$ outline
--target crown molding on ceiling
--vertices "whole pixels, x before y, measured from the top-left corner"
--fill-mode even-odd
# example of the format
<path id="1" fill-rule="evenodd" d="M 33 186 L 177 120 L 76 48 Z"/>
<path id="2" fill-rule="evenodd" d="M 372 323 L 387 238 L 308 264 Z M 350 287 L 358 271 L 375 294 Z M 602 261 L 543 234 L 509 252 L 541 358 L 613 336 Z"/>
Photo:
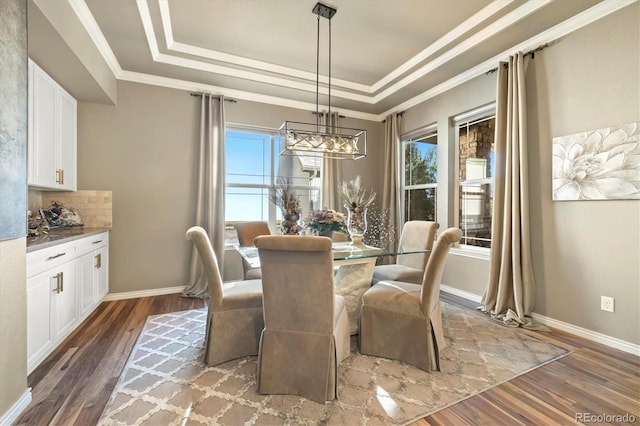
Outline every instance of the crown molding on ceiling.
<path id="1" fill-rule="evenodd" d="M 108 42 L 104 36 L 90 10 L 84 0 L 80 1 L 75 1 L 67 0 L 72 9 L 76 14 L 79 20 L 96 46 L 114 75 L 116 79 L 123 71 L 119 63 Z"/>
<path id="2" fill-rule="evenodd" d="M 316 104 L 268 95 L 258 94 L 256 93 L 210 85 L 184 80 L 170 78 L 124 70 L 120 75 L 119 80 L 145 84 L 193 92 L 211 93 L 235 99 L 280 106 L 297 109 L 315 111 L 316 109 Z M 370 121 L 381 121 L 383 118 L 376 114 L 346 109 L 340 109 L 340 112 L 351 118 L 355 118 Z M 322 104 L 318 106 L 322 109 L 327 109 L 327 106 Z"/>
<path id="3" fill-rule="evenodd" d="M 530 51 L 546 43 L 550 43 L 625 7 L 637 2 L 639 0 L 605 0 L 588 9 L 560 23 L 497 55 L 414 97 L 380 114 L 381 118 L 391 114 L 406 110 L 430 99 L 470 80 L 494 69 L 501 61 L 505 61 L 512 53 L 520 51 L 525 52 Z"/>
<path id="4" fill-rule="evenodd" d="M 382 121 L 390 114 L 406 110 L 430 99 L 489 71 L 514 52 L 531 50 L 543 44 L 551 42 L 638 1 L 639 0 L 605 0 L 588 9 L 525 41 L 465 71 L 442 83 L 379 114 L 374 114 L 353 110 L 340 109 L 348 116 L 371 121 Z M 123 70 L 84 0 L 68 0 L 76 14 L 117 79 L 189 91 L 198 91 L 209 92 L 244 100 L 300 109 L 315 110 L 315 104 L 284 98 L 204 84 L 188 81 Z M 145 31 L 149 28 L 153 32 L 150 16 Z M 146 3 L 146 0 L 137 0 L 137 4 Z M 291 87 L 290 83 L 285 87 Z"/>

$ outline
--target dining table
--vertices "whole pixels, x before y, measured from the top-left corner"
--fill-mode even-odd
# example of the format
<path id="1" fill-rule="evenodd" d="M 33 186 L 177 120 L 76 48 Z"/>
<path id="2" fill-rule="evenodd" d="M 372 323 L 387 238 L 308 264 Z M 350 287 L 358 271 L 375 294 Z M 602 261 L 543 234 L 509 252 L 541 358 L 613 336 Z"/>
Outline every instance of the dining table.
<path id="1" fill-rule="evenodd" d="M 371 285 L 375 264 L 380 257 L 396 256 L 408 254 L 425 253 L 429 251 L 425 249 L 416 249 L 404 250 L 400 248 L 395 251 L 363 244 L 353 244 L 349 242 L 334 242 L 332 244 L 333 259 L 335 268 L 334 281 L 336 293 L 344 297 L 349 318 L 351 335 L 358 334 L 359 313 L 362 302 L 362 296 Z M 255 246 L 234 246 L 240 254 L 252 267 L 260 267 L 260 260 L 258 250 Z"/>

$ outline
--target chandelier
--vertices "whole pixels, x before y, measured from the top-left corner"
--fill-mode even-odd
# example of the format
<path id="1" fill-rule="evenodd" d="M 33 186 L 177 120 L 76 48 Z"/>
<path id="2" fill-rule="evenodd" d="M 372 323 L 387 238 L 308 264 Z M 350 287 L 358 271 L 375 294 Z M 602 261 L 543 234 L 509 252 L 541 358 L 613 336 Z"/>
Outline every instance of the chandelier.
<path id="1" fill-rule="evenodd" d="M 330 125 L 331 119 L 331 19 L 338 10 L 319 2 L 314 7 L 312 12 L 317 15 L 316 72 L 316 124 L 290 121 L 285 121 L 279 130 L 282 137 L 282 148 L 281 155 L 316 156 L 322 154 L 325 158 L 342 159 L 358 159 L 366 156 L 366 130 L 335 126 Z M 329 61 L 328 84 L 328 102 L 327 125 L 321 126 L 320 119 L 323 114 L 319 110 L 319 55 L 320 33 L 320 17 L 326 18 L 329 22 L 328 41 Z"/>

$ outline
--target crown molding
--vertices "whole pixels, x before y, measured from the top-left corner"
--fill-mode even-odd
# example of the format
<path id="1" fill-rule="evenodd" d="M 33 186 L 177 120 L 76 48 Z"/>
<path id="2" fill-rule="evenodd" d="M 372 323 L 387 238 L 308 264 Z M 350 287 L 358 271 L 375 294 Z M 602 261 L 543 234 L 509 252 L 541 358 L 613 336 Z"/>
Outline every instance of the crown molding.
<path id="1" fill-rule="evenodd" d="M 634 3 L 639 0 L 605 0 L 588 9 L 521 43 L 465 71 L 450 79 L 379 114 L 366 113 L 361 111 L 340 109 L 342 112 L 351 117 L 372 121 L 382 121 L 390 114 L 406 110 L 494 69 L 499 62 L 505 60 L 514 52 L 531 50 L 545 43 L 549 43 Z M 202 91 L 222 94 L 237 99 L 300 109 L 315 110 L 315 104 L 285 98 L 226 88 L 216 86 L 128 71 L 122 69 L 84 0 L 68 0 L 77 15 L 117 79 L 189 91 Z M 160 56 L 157 43 L 153 44 L 155 36 L 146 0 L 137 0 L 139 10 L 143 10 L 141 16 L 147 40 L 151 40 L 150 49 L 155 56 Z M 369 104 L 376 102 L 361 100 L 370 97 L 359 95 L 355 100 Z M 290 88 L 295 87 L 290 80 L 284 84 L 278 84 Z M 547 3 L 547 0 L 541 0 L 534 3 Z M 484 11 L 488 18 L 491 11 Z M 161 57 L 169 62 L 171 58 Z M 332 90 L 332 95 L 336 94 L 336 90 Z M 482 22 L 480 15 L 478 23 Z"/>
<path id="2" fill-rule="evenodd" d="M 625 7 L 637 2 L 639 0 L 605 0 L 590 8 L 519 44 L 487 60 L 428 90 L 395 106 L 380 114 L 381 118 L 405 110 L 428 100 L 453 88 L 494 69 L 499 62 L 507 60 L 510 54 L 520 51 L 530 51 L 546 43 L 550 43 Z"/>
<path id="3" fill-rule="evenodd" d="M 553 0 L 530 0 L 522 6 L 499 19 L 478 32 L 468 39 L 446 53 L 431 61 L 401 80 L 391 87 L 373 97 L 360 97 L 353 93 L 334 90 L 335 96 L 371 104 L 377 103 L 421 77 L 465 52 L 465 51 L 520 21 L 532 13 L 548 4 Z M 505 0 L 491 3 L 410 59 L 373 84 L 368 85 L 340 79 L 331 79 L 332 87 L 342 87 L 350 90 L 371 94 L 375 93 L 419 64 L 435 53 L 510 4 L 514 0 Z M 175 41 L 172 31 L 170 11 L 167 0 L 158 0 L 163 28 L 168 50 L 255 69 L 294 78 L 311 81 L 316 81 L 316 74 L 287 67 L 198 47 Z M 197 66 L 196 70 L 203 68 L 195 61 L 180 57 L 174 57 L 180 59 L 172 59 L 170 64 L 187 67 Z M 215 72 L 226 75 L 238 76 L 237 69 L 220 66 Z M 255 81 L 266 82 L 262 73 L 247 73 L 242 77 Z M 138 0 L 139 9 L 144 10 L 152 27 L 147 0 Z M 306 90 L 312 93 L 316 92 L 316 86 L 299 84 L 295 89 Z M 148 34 L 148 41 L 158 48 L 153 30 L 144 33 Z M 321 74 L 320 79 L 324 84 L 328 84 L 328 77 Z M 296 83 L 285 79 L 289 85 Z M 282 85 L 276 82 L 272 84 Z"/>
<path id="4" fill-rule="evenodd" d="M 115 77 L 117 79 L 122 71 L 122 69 L 116 57 L 89 9 L 84 0 L 80 1 L 75 1 L 67 0 L 72 9 L 76 14 L 79 20 L 96 46 Z"/>
<path id="5" fill-rule="evenodd" d="M 230 98 L 279 106 L 297 109 L 315 111 L 316 109 L 316 104 L 256 93 L 210 85 L 184 80 L 170 78 L 135 72 L 125 70 L 119 79 L 125 81 L 133 82 L 163 87 L 187 91 L 219 94 Z M 371 121 L 380 121 L 379 115 L 341 108 L 339 111 L 349 117 Z M 325 105 L 319 105 L 320 108 L 329 108 Z"/>

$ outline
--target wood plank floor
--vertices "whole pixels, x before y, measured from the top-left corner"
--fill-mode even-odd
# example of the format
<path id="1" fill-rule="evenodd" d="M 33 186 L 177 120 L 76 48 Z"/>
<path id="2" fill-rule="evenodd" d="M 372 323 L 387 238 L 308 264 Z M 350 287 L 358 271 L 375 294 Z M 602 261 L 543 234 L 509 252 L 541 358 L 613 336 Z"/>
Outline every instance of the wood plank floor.
<path id="1" fill-rule="evenodd" d="M 633 415 L 636 423 L 640 422 L 640 358 L 566 333 L 555 330 L 551 333 L 526 332 L 574 351 L 569 355 L 413 423 L 412 426 L 440 425 L 538 425 L 575 424 L 576 415 L 587 413 L 593 415 Z M 148 315 L 153 315 L 203 307 L 203 300 L 181 298 L 178 294 L 144 298 L 105 302 L 28 377 L 28 384 L 32 389 L 33 400 L 18 420 L 18 424 L 41 425 L 96 425 Z M 468 302 L 445 294 L 442 298 L 450 302 L 473 308 Z"/>

